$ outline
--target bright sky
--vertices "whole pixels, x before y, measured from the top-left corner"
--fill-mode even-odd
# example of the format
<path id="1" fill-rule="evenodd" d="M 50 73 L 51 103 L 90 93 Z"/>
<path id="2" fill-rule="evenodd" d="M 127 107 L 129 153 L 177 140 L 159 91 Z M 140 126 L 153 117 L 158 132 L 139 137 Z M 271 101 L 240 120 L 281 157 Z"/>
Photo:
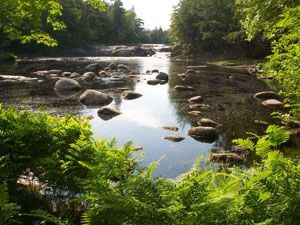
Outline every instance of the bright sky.
<path id="1" fill-rule="evenodd" d="M 173 11 L 173 6 L 177 5 L 179 1 L 180 0 L 122 0 L 124 8 L 129 9 L 131 9 L 133 6 L 138 17 L 144 21 L 144 27 L 150 29 L 154 29 L 156 26 L 157 28 L 161 27 L 165 30 L 169 28 L 171 15 Z"/>

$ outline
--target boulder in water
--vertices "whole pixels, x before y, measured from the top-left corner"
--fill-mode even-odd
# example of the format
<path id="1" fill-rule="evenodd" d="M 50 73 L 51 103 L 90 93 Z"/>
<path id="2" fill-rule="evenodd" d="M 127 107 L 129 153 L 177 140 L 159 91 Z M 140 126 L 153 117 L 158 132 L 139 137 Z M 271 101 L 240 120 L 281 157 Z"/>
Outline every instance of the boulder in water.
<path id="1" fill-rule="evenodd" d="M 81 88 L 80 84 L 76 81 L 71 79 L 63 78 L 61 79 L 60 79 L 55 83 L 54 90 L 65 91 L 73 91 L 80 90 Z"/>
<path id="2" fill-rule="evenodd" d="M 104 106 L 110 104 L 113 100 L 114 99 L 110 96 L 106 94 L 99 91 L 93 90 L 87 90 L 80 96 L 79 101 L 82 103 L 86 105 L 99 105 Z"/>
<path id="3" fill-rule="evenodd" d="M 253 95 L 254 98 L 258 100 L 276 99 L 279 99 L 280 98 L 279 95 L 272 91 L 262 91 L 264 92 L 259 92 Z"/>
<path id="4" fill-rule="evenodd" d="M 169 77 L 167 73 L 161 72 L 156 76 L 156 79 L 161 80 L 163 80 L 168 81 Z"/>
<path id="5" fill-rule="evenodd" d="M 127 100 L 132 100 L 138 98 L 139 98 L 143 95 L 141 94 L 136 92 L 130 91 L 124 91 L 122 94 L 123 98 Z"/>
<path id="6" fill-rule="evenodd" d="M 108 107 L 101 107 L 98 111 L 98 115 L 101 119 L 105 120 L 109 120 L 116 116 L 117 116 L 121 114 L 122 113 L 118 111 Z"/>
<path id="7" fill-rule="evenodd" d="M 200 126 L 196 127 L 195 127 L 187 131 L 187 134 L 196 140 L 202 142 L 206 142 L 211 143 L 215 141 L 217 139 L 218 135 L 216 129 L 212 127 Z"/>
<path id="8" fill-rule="evenodd" d="M 85 70 L 91 72 L 97 73 L 99 70 L 103 70 L 104 68 L 101 64 L 97 63 L 92 63 L 94 64 L 90 64 L 85 67 Z"/>
<path id="9" fill-rule="evenodd" d="M 87 72 L 83 74 L 82 78 L 84 81 L 89 82 L 93 81 L 96 76 L 94 72 Z"/>

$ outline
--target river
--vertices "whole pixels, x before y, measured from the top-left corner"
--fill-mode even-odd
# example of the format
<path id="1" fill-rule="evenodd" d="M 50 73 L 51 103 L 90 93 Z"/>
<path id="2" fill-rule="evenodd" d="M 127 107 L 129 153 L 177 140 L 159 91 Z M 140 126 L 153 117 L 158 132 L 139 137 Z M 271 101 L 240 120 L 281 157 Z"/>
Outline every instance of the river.
<path id="1" fill-rule="evenodd" d="M 141 165 L 147 165 L 163 157 L 153 176 L 162 175 L 169 178 L 173 178 L 189 170 L 199 156 L 208 157 L 211 149 L 232 149 L 232 139 L 240 137 L 246 137 L 246 131 L 262 134 L 266 126 L 256 121 L 274 122 L 270 115 L 272 111 L 253 98 L 253 94 L 260 91 L 270 90 L 266 83 L 258 79 L 253 75 L 215 66 L 206 66 L 200 62 L 177 62 L 170 59 L 166 53 L 161 53 L 152 57 L 94 57 L 72 58 L 44 58 L 22 59 L 13 65 L 1 65 L 0 74 L 8 74 L 27 75 L 37 70 L 60 69 L 71 72 L 82 71 L 85 66 L 91 63 L 102 62 L 124 64 L 138 72 L 135 81 L 111 81 L 105 78 L 102 83 L 84 87 L 99 90 L 112 96 L 115 100 L 108 106 L 122 112 L 122 114 L 110 120 L 102 120 L 97 114 L 98 107 L 87 107 L 78 102 L 78 98 L 83 91 L 69 97 L 57 95 L 53 90 L 53 85 L 0 85 L 0 101 L 4 107 L 14 106 L 22 110 L 26 108 L 35 112 L 41 106 L 50 114 L 63 116 L 67 113 L 81 117 L 85 115 L 91 115 L 95 117 L 90 121 L 95 137 L 110 140 L 115 137 L 119 147 L 132 140 L 134 146 L 142 146 L 145 156 Z M 197 121 L 201 118 L 210 118 L 223 125 L 218 130 L 218 138 L 212 143 L 199 142 L 185 133 L 193 127 L 197 126 Z M 202 96 L 209 108 L 201 110 L 201 115 L 191 115 L 188 99 L 198 95 Z M 154 69 L 169 73 L 169 83 L 162 85 L 148 85 L 147 80 L 154 79 L 157 74 L 146 75 L 145 71 Z M 115 89 L 120 87 L 127 87 L 143 95 L 142 97 L 134 100 L 124 100 L 119 92 Z M 181 79 L 178 75 L 186 71 L 190 65 L 202 65 L 203 69 L 199 66 L 200 73 L 185 80 Z M 178 84 L 190 85 L 197 89 L 193 92 L 178 92 L 173 89 Z M 176 135 L 186 138 L 180 142 L 173 142 L 164 140 L 164 136 Z M 180 129 L 176 132 L 169 131 L 163 129 L 164 126 L 174 126 Z"/>

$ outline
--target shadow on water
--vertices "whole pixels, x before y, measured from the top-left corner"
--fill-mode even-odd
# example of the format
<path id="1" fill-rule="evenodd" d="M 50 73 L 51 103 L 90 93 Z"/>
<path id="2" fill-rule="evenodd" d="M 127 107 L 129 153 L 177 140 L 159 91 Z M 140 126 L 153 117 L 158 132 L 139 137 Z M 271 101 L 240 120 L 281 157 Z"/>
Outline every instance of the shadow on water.
<path id="1" fill-rule="evenodd" d="M 21 109 L 27 108 L 34 111 L 42 106 L 52 115 L 63 115 L 67 113 L 80 116 L 89 115 L 95 117 L 90 121 L 95 137 L 101 137 L 109 140 L 116 137 L 119 147 L 132 140 L 135 146 L 142 146 L 146 156 L 142 165 L 147 165 L 165 155 L 167 155 L 160 163 L 154 175 L 162 174 L 166 177 L 172 178 L 189 170 L 197 157 L 202 156 L 207 157 L 210 149 L 232 149 L 231 140 L 238 137 L 245 137 L 247 131 L 262 134 L 265 129 L 265 125 L 256 123 L 255 120 L 262 120 L 268 122 L 274 122 L 270 116 L 271 110 L 266 108 L 252 97 L 254 93 L 271 89 L 264 82 L 249 74 L 242 68 L 234 69 L 226 69 L 212 65 L 207 65 L 200 67 L 193 67 L 198 73 L 187 75 L 184 81 L 177 75 L 185 72 L 192 63 L 178 62 L 173 62 L 167 57 L 133 57 L 129 58 L 113 57 L 95 57 L 91 58 L 43 58 L 19 61 L 17 65 L 6 67 L 2 65 L 0 69 L 1 74 L 29 75 L 33 72 L 40 70 L 60 69 L 64 71 L 83 73 L 86 65 L 96 62 L 108 64 L 112 62 L 116 64 L 125 64 L 131 69 L 138 71 L 137 82 L 127 80 L 115 82 L 109 81 L 86 84 L 82 83 L 82 88 L 79 92 L 61 93 L 53 91 L 54 82 L 43 82 L 35 85 L 23 84 L 6 85 L 0 84 L 0 100 L 5 108 L 11 106 Z M 97 115 L 98 107 L 88 107 L 78 103 L 78 99 L 85 89 L 93 89 L 102 91 L 112 96 L 114 101 L 108 106 L 123 113 L 110 120 L 103 120 Z M 198 142 L 185 133 L 193 127 L 198 126 L 197 123 L 200 118 L 209 118 L 223 125 L 218 130 L 218 139 L 212 143 Z M 155 69 L 168 73 L 170 78 L 168 84 L 160 85 L 148 85 L 147 80 L 154 79 L 157 74 L 146 75 L 145 71 Z M 188 113 L 192 110 L 188 101 L 189 98 L 198 95 L 203 97 L 203 103 L 210 107 L 200 110 L 200 115 L 192 115 Z M 134 100 L 123 100 L 121 92 L 116 90 L 118 88 L 128 88 L 142 94 L 142 97 Z M 193 92 L 176 92 L 173 87 L 180 84 L 193 86 L 197 90 Z M 171 135 L 176 135 L 185 138 L 182 142 L 171 142 L 162 138 Z M 175 133 L 161 128 L 165 126 L 175 126 L 180 129 Z"/>

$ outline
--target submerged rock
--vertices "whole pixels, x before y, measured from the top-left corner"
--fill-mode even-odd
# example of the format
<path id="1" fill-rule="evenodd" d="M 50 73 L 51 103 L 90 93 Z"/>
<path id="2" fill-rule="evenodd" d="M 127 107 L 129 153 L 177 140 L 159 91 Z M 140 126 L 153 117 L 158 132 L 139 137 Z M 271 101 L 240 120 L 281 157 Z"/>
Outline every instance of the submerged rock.
<path id="1" fill-rule="evenodd" d="M 80 91 L 78 90 L 68 90 L 70 91 L 62 90 L 54 90 L 55 94 L 59 97 L 66 99 L 68 99 L 76 97 L 78 94 L 79 96 Z"/>
<path id="2" fill-rule="evenodd" d="M 99 117 L 104 120 L 109 120 L 116 116 L 120 115 L 122 113 L 118 111 L 108 107 L 103 107 L 99 109 L 98 112 L 97 111 Z"/>
<path id="3" fill-rule="evenodd" d="M 106 105 L 110 104 L 113 100 L 114 99 L 110 96 L 106 94 L 99 91 L 93 90 L 87 90 L 80 96 L 79 101 L 82 103 L 86 105 Z"/>
<path id="4" fill-rule="evenodd" d="M 179 91 L 195 91 L 195 88 L 194 88 L 190 86 L 180 85 L 176 85 L 174 88 L 174 90 Z"/>
<path id="5" fill-rule="evenodd" d="M 201 119 L 197 122 L 199 126 L 212 127 L 217 127 L 221 126 L 221 124 L 214 121 L 210 119 L 206 118 L 203 118 Z"/>
<path id="6" fill-rule="evenodd" d="M 264 92 L 259 92 L 253 95 L 254 98 L 258 100 L 276 99 L 279 99 L 280 97 L 279 95 L 272 91 L 262 91 Z"/>
<path id="7" fill-rule="evenodd" d="M 152 73 L 159 73 L 159 70 L 158 69 L 154 69 L 153 68 Z"/>
<path id="8" fill-rule="evenodd" d="M 269 99 L 264 101 L 263 100 L 262 104 L 268 107 L 273 108 L 279 108 L 283 106 L 283 103 L 276 99 Z"/>
<path id="9" fill-rule="evenodd" d="M 206 110 L 211 108 L 209 105 L 205 104 L 193 104 L 189 106 L 191 109 L 201 109 Z"/>
<path id="10" fill-rule="evenodd" d="M 166 126 L 164 127 L 163 128 L 163 129 L 176 132 L 177 131 L 180 129 L 178 127 L 170 126 Z"/>
<path id="11" fill-rule="evenodd" d="M 124 91 L 122 94 L 123 98 L 127 100 L 132 100 L 138 98 L 139 98 L 143 95 L 141 94 L 136 92 L 130 91 Z"/>
<path id="12" fill-rule="evenodd" d="M 199 103 L 203 102 L 203 97 L 201 96 L 197 96 L 193 97 L 187 100 L 192 104 L 197 103 Z"/>
<path id="13" fill-rule="evenodd" d="M 194 115 L 201 115 L 203 113 L 200 111 L 195 111 L 197 110 L 188 112 L 189 114 Z"/>
<path id="14" fill-rule="evenodd" d="M 160 80 L 154 79 L 156 80 L 149 80 L 148 79 L 147 84 L 152 85 L 156 85 L 160 83 Z"/>
<path id="15" fill-rule="evenodd" d="M 217 139 L 218 135 L 216 129 L 212 127 L 200 126 L 199 127 L 195 127 L 187 131 L 187 134 L 196 140 L 202 142 L 206 142 L 211 143 L 215 141 Z"/>
<path id="16" fill-rule="evenodd" d="M 175 142 L 179 142 L 185 139 L 186 138 L 182 137 L 174 135 L 175 136 L 167 136 L 163 138 L 166 140 L 167 140 Z"/>
<path id="17" fill-rule="evenodd" d="M 73 91 L 80 90 L 81 88 L 80 84 L 75 80 L 70 79 L 66 78 L 61 78 L 63 79 L 60 79 L 55 83 L 54 90 L 65 91 Z"/>

